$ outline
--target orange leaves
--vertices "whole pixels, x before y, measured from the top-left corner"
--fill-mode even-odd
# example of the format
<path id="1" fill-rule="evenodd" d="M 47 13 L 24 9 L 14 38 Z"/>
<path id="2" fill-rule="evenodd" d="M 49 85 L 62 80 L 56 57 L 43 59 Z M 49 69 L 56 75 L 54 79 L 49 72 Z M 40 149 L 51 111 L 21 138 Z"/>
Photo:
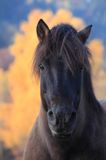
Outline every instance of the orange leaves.
<path id="1" fill-rule="evenodd" d="M 94 39 L 96 40 L 92 40 L 89 44 L 90 45 L 88 45 L 92 54 L 93 59 L 92 64 L 93 73 L 96 74 L 98 73 L 101 68 L 103 62 L 103 58 L 104 48 L 102 41 L 98 40 L 100 39 Z"/>

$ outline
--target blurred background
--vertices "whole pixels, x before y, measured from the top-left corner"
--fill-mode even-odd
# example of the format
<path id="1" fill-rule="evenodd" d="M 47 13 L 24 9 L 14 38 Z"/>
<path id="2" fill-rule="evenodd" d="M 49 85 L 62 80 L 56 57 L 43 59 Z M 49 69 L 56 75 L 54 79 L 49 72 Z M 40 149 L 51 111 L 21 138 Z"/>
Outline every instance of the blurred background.
<path id="1" fill-rule="evenodd" d="M 92 78 L 96 95 L 98 99 L 106 99 L 106 46 L 106 8 L 106 4 L 105 0 L 98 1 L 96 0 L 9 0 L 0 0 L 0 160 L 22 160 L 22 155 L 27 136 L 34 122 L 39 111 L 40 102 L 39 93 L 39 80 L 35 78 L 32 72 L 32 61 L 36 46 L 38 42 L 36 34 L 36 26 L 39 19 L 43 18 L 50 27 L 58 23 L 66 22 L 73 25 L 76 29 L 80 30 L 87 25 L 91 24 L 93 25 L 92 32 L 87 44 L 92 54 L 92 59 L 91 63 L 92 67 Z"/>

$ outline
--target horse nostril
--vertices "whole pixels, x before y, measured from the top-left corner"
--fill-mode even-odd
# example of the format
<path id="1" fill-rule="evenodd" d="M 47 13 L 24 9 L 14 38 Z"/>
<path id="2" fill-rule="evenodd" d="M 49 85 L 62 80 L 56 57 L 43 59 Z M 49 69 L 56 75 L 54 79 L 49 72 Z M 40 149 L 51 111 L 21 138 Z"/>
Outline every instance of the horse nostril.
<path id="1" fill-rule="evenodd" d="M 48 115 L 51 119 L 52 118 L 54 117 L 53 112 L 54 111 L 50 110 L 48 111 Z"/>
<path id="2" fill-rule="evenodd" d="M 66 124 L 72 122 L 70 123 L 74 122 L 74 121 L 76 117 L 76 112 L 72 112 L 71 115 L 67 115 L 65 118 L 65 122 Z"/>
<path id="3" fill-rule="evenodd" d="M 53 125 L 52 126 L 56 125 L 56 119 L 55 114 L 52 109 L 50 109 L 47 114 L 48 116 L 48 120 L 49 124 Z"/>

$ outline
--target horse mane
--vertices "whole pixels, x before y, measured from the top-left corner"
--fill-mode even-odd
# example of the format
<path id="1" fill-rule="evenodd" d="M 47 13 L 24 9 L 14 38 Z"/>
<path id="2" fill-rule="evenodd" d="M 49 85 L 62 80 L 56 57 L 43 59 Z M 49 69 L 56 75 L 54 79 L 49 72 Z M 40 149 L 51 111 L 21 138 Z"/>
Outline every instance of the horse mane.
<path id="1" fill-rule="evenodd" d="M 82 69 L 83 65 L 89 73 L 91 69 L 89 61 L 89 57 L 91 57 L 91 55 L 88 49 L 79 39 L 77 35 L 77 31 L 70 25 L 66 24 L 59 24 L 51 29 L 48 35 L 43 43 L 39 43 L 36 50 L 36 54 L 34 55 L 33 64 L 33 72 L 38 74 L 39 76 L 39 65 L 46 59 L 50 57 L 54 58 L 54 57 L 58 58 L 62 58 L 65 62 L 65 63 L 69 68 L 72 73 L 73 73 L 78 69 L 81 67 Z"/>

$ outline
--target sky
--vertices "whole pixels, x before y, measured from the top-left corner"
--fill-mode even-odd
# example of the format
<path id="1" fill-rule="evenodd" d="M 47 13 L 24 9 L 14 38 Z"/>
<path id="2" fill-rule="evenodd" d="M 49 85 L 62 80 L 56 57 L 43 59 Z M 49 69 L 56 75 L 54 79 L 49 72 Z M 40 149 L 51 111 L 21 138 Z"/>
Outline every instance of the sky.
<path id="1" fill-rule="evenodd" d="M 51 10 L 55 13 L 58 9 L 62 8 L 70 10 L 74 15 L 75 16 L 82 18 L 86 23 L 87 25 L 92 24 L 93 26 L 92 38 L 100 38 L 103 42 L 105 46 L 106 42 L 106 35 L 105 37 L 106 30 L 105 32 L 106 26 L 106 9 L 105 0 L 98 1 L 96 0 L 9 0 L 0 0 L 0 48 L 4 48 L 9 46 L 13 41 L 15 33 L 20 30 L 19 29 L 20 23 L 24 20 L 26 20 L 29 13 L 32 9 L 37 9 L 47 10 L 47 9 Z"/>

